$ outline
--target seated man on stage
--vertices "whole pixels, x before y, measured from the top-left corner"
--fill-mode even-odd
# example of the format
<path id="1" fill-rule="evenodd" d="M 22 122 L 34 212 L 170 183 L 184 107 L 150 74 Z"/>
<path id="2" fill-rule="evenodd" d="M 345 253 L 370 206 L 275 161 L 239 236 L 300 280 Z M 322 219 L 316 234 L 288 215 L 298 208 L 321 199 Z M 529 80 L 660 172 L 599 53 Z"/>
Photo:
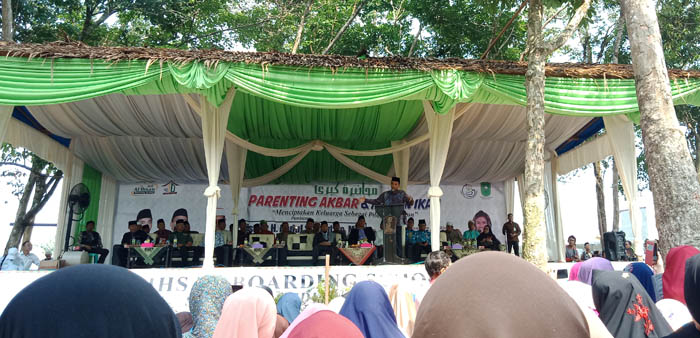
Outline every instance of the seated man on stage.
<path id="1" fill-rule="evenodd" d="M 146 233 L 142 231 L 140 226 L 138 225 L 137 221 L 129 221 L 128 225 L 130 230 L 124 234 L 121 241 L 121 245 L 115 245 L 113 249 L 115 256 L 118 261 L 117 264 L 123 267 L 127 267 L 128 252 L 129 248 L 133 246 L 139 245 L 143 243 L 150 238 Z"/>
<path id="2" fill-rule="evenodd" d="M 215 237 L 215 243 L 214 254 L 216 258 L 217 265 L 231 266 L 232 248 L 232 240 L 230 232 L 226 230 L 226 220 L 224 215 L 217 216 L 217 221 Z"/>
<path id="3" fill-rule="evenodd" d="M 94 221 L 88 221 L 86 224 L 86 230 L 80 233 L 80 241 L 79 241 L 81 250 L 91 253 L 100 254 L 99 258 L 98 263 L 103 264 L 106 258 L 109 253 L 109 250 L 103 248 L 102 242 L 99 233 L 94 231 L 95 223 Z"/>
<path id="4" fill-rule="evenodd" d="M 410 244 L 411 244 L 410 249 L 411 257 L 415 263 L 416 262 L 420 261 L 421 254 L 426 253 L 426 254 L 431 252 L 430 237 L 431 236 L 430 232 L 426 230 L 427 225 L 425 220 L 421 219 L 418 224 L 419 230 L 412 233 Z"/>
<path id="5" fill-rule="evenodd" d="M 245 219 L 239 219 L 238 223 L 237 244 L 238 245 L 243 245 L 247 239 L 249 234 L 247 228 L 247 223 Z"/>
<path id="6" fill-rule="evenodd" d="M 285 221 L 281 225 L 280 234 L 279 232 L 276 236 L 276 242 L 281 244 L 282 242 L 286 243 L 289 233 L 289 223 Z"/>
<path id="7" fill-rule="evenodd" d="M 191 230 L 191 227 L 189 222 L 188 221 L 184 221 L 184 232 L 188 234 L 197 234 L 200 232 Z"/>
<path id="8" fill-rule="evenodd" d="M 329 254 L 331 258 L 331 264 L 334 264 L 335 259 L 335 247 L 336 245 L 335 234 L 330 230 L 327 222 L 323 221 L 321 224 L 319 233 L 316 234 L 313 241 L 313 264 L 314 266 L 318 265 L 318 259 L 319 255 L 324 256 L 327 254 Z"/>
<path id="9" fill-rule="evenodd" d="M 462 240 L 462 235 L 461 231 L 454 229 L 454 227 L 452 223 L 451 222 L 447 222 L 446 227 L 446 235 L 447 241 L 453 243 L 451 244 L 460 243 Z"/>
<path id="10" fill-rule="evenodd" d="M 274 233 L 273 232 L 269 230 L 269 228 L 268 224 L 266 220 L 261 220 L 260 225 L 260 234 L 267 234 L 274 235 Z"/>
<path id="11" fill-rule="evenodd" d="M 343 241 L 347 241 L 347 237 L 346 233 L 344 229 L 340 227 L 340 223 L 338 221 L 334 221 L 333 224 L 333 232 L 341 234 L 341 240 Z"/>
<path id="12" fill-rule="evenodd" d="M 193 264 L 197 264 L 199 261 L 199 252 L 192 246 L 193 242 L 192 237 L 188 234 L 184 232 L 184 220 L 178 220 L 175 227 L 176 231 L 170 235 L 169 241 L 173 247 L 170 248 L 171 252 L 173 251 L 179 251 L 181 258 L 181 266 L 189 266 Z M 189 252 L 193 252 L 193 257 L 191 261 L 188 260 Z"/>
<path id="13" fill-rule="evenodd" d="M 314 222 L 313 218 L 308 218 L 305 225 L 305 233 L 307 234 L 311 234 L 315 233 L 313 228 L 314 226 Z"/>
<path id="14" fill-rule="evenodd" d="M 154 232 L 157 235 L 156 240 L 156 245 L 162 245 L 166 243 L 172 231 L 165 229 L 165 223 L 163 219 L 159 219 L 157 222 L 157 228 L 158 230 Z"/>
<path id="15" fill-rule="evenodd" d="M 373 228 L 365 228 L 365 217 L 362 215 L 360 215 L 354 229 L 350 233 L 348 240 L 349 244 L 353 245 L 364 240 L 368 242 L 374 242 L 376 238 Z"/>

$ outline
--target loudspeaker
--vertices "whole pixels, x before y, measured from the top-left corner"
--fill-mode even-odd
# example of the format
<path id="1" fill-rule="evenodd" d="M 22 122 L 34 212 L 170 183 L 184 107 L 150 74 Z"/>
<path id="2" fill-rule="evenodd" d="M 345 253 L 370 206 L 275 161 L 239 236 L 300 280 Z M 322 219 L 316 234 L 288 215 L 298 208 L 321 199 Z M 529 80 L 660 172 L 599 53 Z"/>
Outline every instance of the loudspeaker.
<path id="1" fill-rule="evenodd" d="M 608 260 L 613 261 L 617 261 L 626 259 L 625 242 L 625 233 L 621 231 L 617 232 L 608 232 L 604 233 L 603 245 L 605 256 Z"/>

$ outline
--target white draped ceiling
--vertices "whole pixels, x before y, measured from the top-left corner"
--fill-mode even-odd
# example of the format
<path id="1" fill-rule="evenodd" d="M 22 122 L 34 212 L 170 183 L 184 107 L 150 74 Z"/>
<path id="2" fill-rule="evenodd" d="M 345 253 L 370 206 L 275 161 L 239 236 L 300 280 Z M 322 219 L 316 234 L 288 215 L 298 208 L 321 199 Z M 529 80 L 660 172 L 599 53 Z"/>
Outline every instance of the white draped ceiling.
<path id="1" fill-rule="evenodd" d="M 201 120 L 180 95 L 125 96 L 120 94 L 113 94 L 88 100 L 56 105 L 29 107 L 30 111 L 45 128 L 57 135 L 71 139 L 71 151 L 95 168 L 121 182 L 138 182 L 167 180 L 171 179 L 185 183 L 208 183 Z M 522 173 L 524 166 L 525 141 L 527 137 L 524 107 L 506 105 L 458 104 L 447 158 L 441 184 L 462 184 L 466 182 L 498 181 L 514 177 Z M 395 143 L 392 147 L 375 151 L 352 151 L 319 142 L 290 149 L 274 149 L 275 153 L 264 147 L 258 147 L 229 134 L 227 139 L 254 151 L 270 156 L 292 156 L 323 147 L 339 160 L 353 169 L 363 170 L 346 162 L 347 156 L 389 154 L 410 148 L 408 172 L 409 180 L 415 182 L 430 182 L 428 128 L 423 117 L 416 128 L 408 135 L 406 143 Z M 590 118 L 572 117 L 546 114 L 546 149 L 552 151 L 588 123 Z M 263 184 L 280 176 L 284 171 L 280 170 L 264 177 L 246 179 L 244 186 Z M 227 160 L 222 162 L 220 179 L 228 181 Z M 385 180 L 390 173 L 364 173 L 376 180 Z"/>

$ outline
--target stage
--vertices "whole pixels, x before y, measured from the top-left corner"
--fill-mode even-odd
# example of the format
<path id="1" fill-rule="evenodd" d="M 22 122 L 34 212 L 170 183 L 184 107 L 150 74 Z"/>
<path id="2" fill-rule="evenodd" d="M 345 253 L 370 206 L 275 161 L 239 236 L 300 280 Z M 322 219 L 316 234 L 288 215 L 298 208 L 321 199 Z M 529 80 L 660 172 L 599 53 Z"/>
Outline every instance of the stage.
<path id="1" fill-rule="evenodd" d="M 174 268 L 132 269 L 131 271 L 142 277 L 153 286 L 176 312 L 188 310 L 188 298 L 192 285 L 200 275 L 214 274 L 226 277 L 232 285 L 254 286 L 265 285 L 271 288 L 275 294 L 290 292 L 299 293 L 304 302 L 323 279 L 324 266 L 316 267 L 235 267 L 206 270 L 202 268 Z M 411 281 L 418 286 L 429 286 L 429 280 L 423 264 L 413 265 L 342 266 L 330 266 L 330 280 L 338 282 L 338 288 L 343 293 L 348 290 L 357 282 L 365 280 L 374 280 L 386 287 L 403 280 Z M 35 280 L 52 272 L 48 270 L 41 271 L 0 271 L 0 303 L 1 312 L 12 298 L 26 286 Z M 574 263 L 549 263 L 549 269 L 556 277 L 556 271 L 560 269 L 570 270 Z M 616 270 L 622 270 L 629 262 L 611 262 Z"/>

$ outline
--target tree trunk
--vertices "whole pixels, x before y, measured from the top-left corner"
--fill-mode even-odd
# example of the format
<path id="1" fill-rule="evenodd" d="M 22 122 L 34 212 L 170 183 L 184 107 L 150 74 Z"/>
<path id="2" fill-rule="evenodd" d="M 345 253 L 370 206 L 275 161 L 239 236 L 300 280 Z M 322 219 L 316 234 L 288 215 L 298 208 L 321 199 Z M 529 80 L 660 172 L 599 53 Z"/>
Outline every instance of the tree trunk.
<path id="1" fill-rule="evenodd" d="M 700 224 L 700 184 L 687 147 L 685 137 L 679 126 L 672 100 L 667 69 L 665 62 L 658 22 L 654 5 L 651 1 L 633 0 L 622 0 L 621 3 L 627 26 L 639 108 L 641 116 L 641 126 L 648 167 L 648 174 L 656 212 L 656 222 L 659 233 L 659 248 L 663 258 L 670 249 L 676 246 L 685 244 L 700 247 L 700 234 L 697 230 L 697 224 Z"/>
<path id="2" fill-rule="evenodd" d="M 11 0 L 2 0 L 2 41 L 13 42 L 13 16 L 12 9 Z"/>
<path id="3" fill-rule="evenodd" d="M 594 164 L 594 173 L 596 181 L 597 212 L 598 216 L 598 223 L 601 241 L 602 241 L 604 234 L 607 230 L 607 223 L 605 205 L 603 178 L 602 166 L 600 161 L 596 161 Z"/>
<path id="4" fill-rule="evenodd" d="M 528 64 L 526 75 L 527 107 L 527 120 L 528 138 L 527 143 L 524 179 L 525 187 L 524 210 L 523 258 L 534 264 L 542 270 L 546 270 L 548 258 L 546 243 L 544 180 L 544 148 L 545 140 L 544 97 L 546 52 L 543 47 L 542 25 L 543 9 L 541 0 L 531 0 L 528 15 L 528 32 L 527 43 L 529 47 Z"/>
<path id="5" fill-rule="evenodd" d="M 328 54 L 330 50 L 337 41 L 344 33 L 357 16 L 364 5 L 365 1 L 363 0 L 356 4 L 350 17 L 341 28 L 336 35 L 330 42 L 328 46 L 323 50 L 322 55 Z"/>
<path id="6" fill-rule="evenodd" d="M 26 217 L 27 209 L 32 192 L 41 173 L 41 169 L 38 162 L 33 162 L 31 170 L 21 198 L 20 199 L 16 215 L 14 224 L 4 250 L 4 254 L 5 256 L 10 248 L 18 248 L 27 224 Z"/>
<path id="7" fill-rule="evenodd" d="M 616 24 L 616 36 L 615 41 L 613 46 L 613 50 L 612 63 L 616 65 L 619 61 L 619 57 L 620 49 L 622 44 L 622 40 L 624 29 L 625 20 L 624 19 L 624 15 L 621 13 Z"/>
<path id="8" fill-rule="evenodd" d="M 422 32 L 423 27 L 422 23 L 419 23 L 419 27 L 418 31 L 414 37 L 413 41 L 408 52 L 407 57 L 411 57 L 414 51 L 418 41 Z"/>
<path id="9" fill-rule="evenodd" d="M 619 182 L 619 175 L 616 162 L 613 157 L 612 162 L 612 175 L 613 173 L 612 182 L 612 186 L 613 212 L 613 231 L 615 232 L 619 231 L 619 188 L 618 190 Z"/>
<path id="10" fill-rule="evenodd" d="M 292 54 L 296 54 L 299 46 L 300 44 L 302 34 L 305 24 L 305 20 L 307 16 L 311 9 L 313 2 L 313 0 L 309 0 L 309 1 L 303 14 L 300 20 L 300 21 L 296 35 L 295 41 L 292 50 Z"/>

